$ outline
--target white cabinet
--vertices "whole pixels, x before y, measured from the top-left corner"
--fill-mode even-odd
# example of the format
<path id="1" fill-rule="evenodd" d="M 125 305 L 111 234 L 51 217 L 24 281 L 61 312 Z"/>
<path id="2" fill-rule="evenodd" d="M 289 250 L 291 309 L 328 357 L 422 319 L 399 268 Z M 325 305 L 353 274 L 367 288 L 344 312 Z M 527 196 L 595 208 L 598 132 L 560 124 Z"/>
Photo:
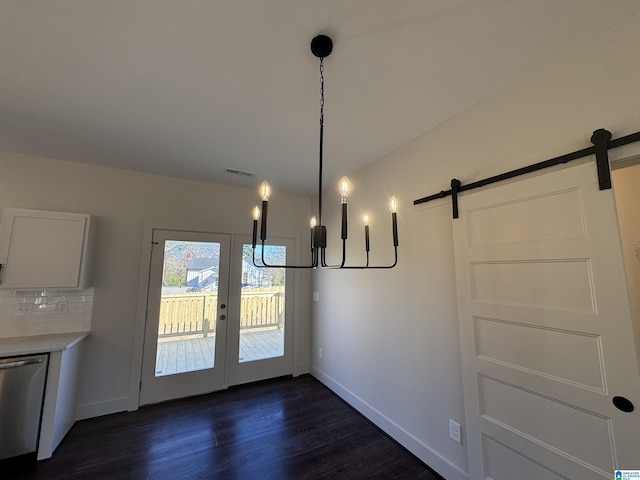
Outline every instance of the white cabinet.
<path id="1" fill-rule="evenodd" d="M 87 253 L 89 238 L 90 215 L 83 214 L 52 212 L 22 209 L 4 208 L 0 233 L 0 263 L 2 267 L 0 274 L 0 288 L 24 289 L 53 288 L 87 288 Z"/>
<path id="2" fill-rule="evenodd" d="M 81 348 L 81 341 L 87 334 L 78 334 L 79 340 L 68 345 L 65 349 L 50 352 L 48 373 L 44 399 L 40 435 L 37 456 L 38 460 L 50 458 L 56 448 L 76 421 L 77 393 L 77 381 L 80 364 Z"/>

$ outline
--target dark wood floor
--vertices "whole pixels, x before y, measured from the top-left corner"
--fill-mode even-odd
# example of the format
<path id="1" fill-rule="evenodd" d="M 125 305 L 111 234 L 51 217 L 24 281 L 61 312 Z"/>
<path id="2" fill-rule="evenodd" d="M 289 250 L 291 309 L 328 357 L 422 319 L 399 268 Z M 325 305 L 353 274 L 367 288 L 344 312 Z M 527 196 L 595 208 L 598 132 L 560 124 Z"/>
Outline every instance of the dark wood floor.
<path id="1" fill-rule="evenodd" d="M 311 376 L 306 375 L 298 378 L 285 378 L 232 388 L 226 391 L 144 407 L 135 412 L 121 413 L 77 422 L 50 460 L 35 462 L 31 458 L 0 462 L 0 478 L 20 480 L 127 479 L 177 480 L 192 479 L 266 480 L 311 479 L 388 479 L 433 480 L 441 478 L 394 441 L 379 430 Z"/>

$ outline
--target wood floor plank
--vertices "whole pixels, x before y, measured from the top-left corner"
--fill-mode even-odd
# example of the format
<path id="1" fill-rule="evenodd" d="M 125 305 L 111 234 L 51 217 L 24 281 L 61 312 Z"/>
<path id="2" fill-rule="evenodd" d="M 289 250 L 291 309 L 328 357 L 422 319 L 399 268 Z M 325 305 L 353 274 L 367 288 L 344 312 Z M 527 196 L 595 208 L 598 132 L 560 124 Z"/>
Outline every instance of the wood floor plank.
<path id="1" fill-rule="evenodd" d="M 142 407 L 137 411 L 116 414 L 77 422 L 50 460 L 37 462 L 32 455 L 0 462 L 0 478 L 16 480 L 69 480 L 92 479 L 144 480 L 187 479 L 245 480 L 385 479 L 432 480 L 442 479 L 311 376 L 305 375 L 297 378 L 284 378 L 236 387 L 221 392 Z"/>

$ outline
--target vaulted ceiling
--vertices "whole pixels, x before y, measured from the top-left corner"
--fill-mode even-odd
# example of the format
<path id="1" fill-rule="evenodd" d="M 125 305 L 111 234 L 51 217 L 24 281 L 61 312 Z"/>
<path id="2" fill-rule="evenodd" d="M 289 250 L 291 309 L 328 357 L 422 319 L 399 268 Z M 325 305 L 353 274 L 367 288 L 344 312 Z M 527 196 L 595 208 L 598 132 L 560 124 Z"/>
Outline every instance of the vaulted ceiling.
<path id="1" fill-rule="evenodd" d="M 325 61 L 325 185 L 364 166 L 512 84 L 552 58 L 640 10 L 640 0 L 104 0 L 3 0 L 0 4 L 0 150 L 248 187 L 268 177 L 276 189 L 312 195 L 317 187 L 319 104 L 319 64 L 308 48 L 312 36 L 322 33 L 332 36 L 335 50 Z M 253 178 L 226 172 L 228 168 L 255 173 Z"/>

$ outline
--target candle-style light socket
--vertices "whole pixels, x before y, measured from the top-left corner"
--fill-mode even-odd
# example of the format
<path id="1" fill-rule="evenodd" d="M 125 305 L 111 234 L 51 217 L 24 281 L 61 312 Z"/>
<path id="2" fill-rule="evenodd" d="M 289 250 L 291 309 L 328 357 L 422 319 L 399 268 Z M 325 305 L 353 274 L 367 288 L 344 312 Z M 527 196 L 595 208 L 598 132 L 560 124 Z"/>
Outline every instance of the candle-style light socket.
<path id="1" fill-rule="evenodd" d="M 347 203 L 346 202 L 342 203 L 342 223 L 341 238 L 344 240 L 348 239 L 347 238 Z"/>
<path id="2" fill-rule="evenodd" d="M 369 229 L 369 225 L 366 225 L 364 226 L 365 230 L 365 251 L 368 252 L 370 251 L 370 244 Z"/>
<path id="3" fill-rule="evenodd" d="M 252 241 L 252 248 L 254 249 L 256 248 L 257 240 L 257 227 L 258 221 L 254 219 L 253 222 Z"/>
<path id="4" fill-rule="evenodd" d="M 266 240 L 267 230 L 267 219 L 268 205 L 268 201 L 263 200 L 262 202 L 261 213 L 261 222 L 260 237 L 261 241 L 265 241 Z"/>
<path id="5" fill-rule="evenodd" d="M 392 216 L 392 222 L 393 240 L 393 244 L 396 248 L 398 245 L 398 239 L 397 218 L 397 213 L 393 211 Z"/>

